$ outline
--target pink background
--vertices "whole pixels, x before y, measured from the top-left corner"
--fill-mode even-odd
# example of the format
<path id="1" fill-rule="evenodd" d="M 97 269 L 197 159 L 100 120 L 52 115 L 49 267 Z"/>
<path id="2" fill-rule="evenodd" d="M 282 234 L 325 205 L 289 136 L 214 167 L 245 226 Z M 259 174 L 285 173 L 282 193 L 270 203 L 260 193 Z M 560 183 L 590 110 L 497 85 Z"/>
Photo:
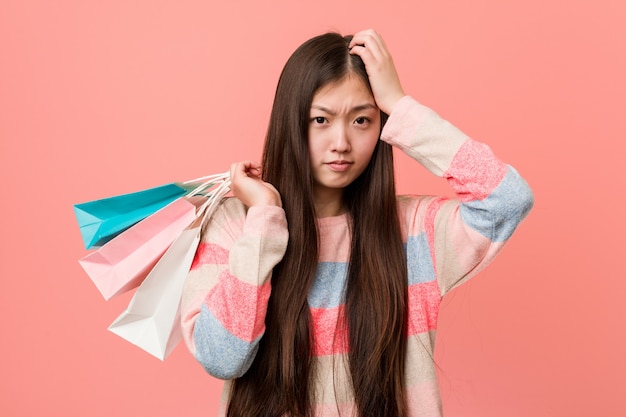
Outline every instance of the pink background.
<path id="1" fill-rule="evenodd" d="M 130 293 L 106 303 L 76 262 L 84 253 L 71 204 L 226 170 L 230 161 L 259 156 L 278 74 L 289 54 L 305 39 L 331 29 L 347 33 L 374 26 L 387 40 L 407 92 L 433 108 L 475 138 L 489 143 L 496 153 L 523 173 L 535 191 L 537 205 L 498 260 L 475 280 L 453 292 L 443 305 L 436 359 L 441 371 L 441 388 L 447 417 L 618 416 L 626 415 L 626 350 L 624 176 L 626 120 L 626 7 L 623 0 L 570 1 L 522 0 L 327 1 L 284 0 L 254 1 L 73 1 L 13 0 L 0 4 L 0 170 L 2 182 L 0 269 L 1 285 L 0 414 L 4 416 L 214 416 L 221 383 L 206 374 L 180 345 L 164 364 L 105 329 L 130 301 Z M 397 164 L 401 192 L 448 193 L 447 185 L 403 158 Z"/>

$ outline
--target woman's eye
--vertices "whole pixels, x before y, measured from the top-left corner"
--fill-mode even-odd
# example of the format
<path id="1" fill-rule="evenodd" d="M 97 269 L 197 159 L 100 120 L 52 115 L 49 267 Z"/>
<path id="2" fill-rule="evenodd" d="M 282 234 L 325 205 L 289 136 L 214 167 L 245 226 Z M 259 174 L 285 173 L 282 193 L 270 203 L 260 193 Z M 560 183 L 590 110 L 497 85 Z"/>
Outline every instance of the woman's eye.
<path id="1" fill-rule="evenodd" d="M 317 124 L 322 124 L 326 122 L 326 118 L 324 117 L 313 117 L 311 121 Z"/>
<path id="2" fill-rule="evenodd" d="M 363 125 L 369 122 L 369 119 L 365 117 L 360 117 L 356 119 L 355 120 L 355 124 L 362 125 Z"/>

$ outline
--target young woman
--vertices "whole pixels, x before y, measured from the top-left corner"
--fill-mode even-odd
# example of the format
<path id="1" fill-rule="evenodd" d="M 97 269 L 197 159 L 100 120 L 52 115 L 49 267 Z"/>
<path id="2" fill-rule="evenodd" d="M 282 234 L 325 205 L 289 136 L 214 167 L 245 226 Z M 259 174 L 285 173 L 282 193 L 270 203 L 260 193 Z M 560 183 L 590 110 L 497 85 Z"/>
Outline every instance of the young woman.
<path id="1" fill-rule="evenodd" d="M 474 141 L 404 93 L 391 58 L 380 36 L 370 29 L 345 38 L 333 33 L 312 38 L 299 47 L 289 59 L 279 79 L 261 164 L 248 160 L 231 165 L 233 198 L 226 198 L 206 228 L 188 279 L 182 304 L 183 332 L 190 351 L 211 375 L 225 380 L 220 416 L 441 416 L 441 410 L 433 354 L 438 310 L 442 296 L 490 263 L 532 206 L 532 192 L 514 169 L 497 159 L 487 146 Z M 395 195 L 392 145 L 401 149 L 434 174 L 448 179 L 459 199 Z"/>

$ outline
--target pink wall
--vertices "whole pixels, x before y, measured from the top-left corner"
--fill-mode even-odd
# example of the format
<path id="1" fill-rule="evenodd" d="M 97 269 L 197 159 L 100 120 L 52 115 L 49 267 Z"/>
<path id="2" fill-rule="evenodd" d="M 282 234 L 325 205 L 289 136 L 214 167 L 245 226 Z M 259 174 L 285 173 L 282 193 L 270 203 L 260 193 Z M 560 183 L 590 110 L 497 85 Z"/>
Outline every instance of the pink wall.
<path id="1" fill-rule="evenodd" d="M 332 29 L 347 33 L 374 26 L 383 35 L 393 53 L 406 90 L 476 138 L 488 142 L 501 157 L 521 170 L 536 192 L 536 208 L 492 267 L 444 301 L 436 359 L 442 372 L 441 385 L 447 417 L 625 416 L 626 348 L 624 178 L 626 118 L 626 7 L 623 0 L 571 1 L 544 0 L 309 1 L 58 1 L 3 1 L 0 6 L 0 172 L 4 191 L 1 209 L 0 294 L 2 341 L 0 348 L 0 416 L 214 416 L 221 383 L 206 375 L 181 345 L 164 364 L 106 330 L 130 300 L 130 293 L 106 303 L 76 262 L 84 254 L 71 204 L 225 170 L 232 159 L 258 158 L 278 72 L 291 51 L 307 37 Z M 398 169 L 401 192 L 447 193 L 447 186 L 401 158 Z"/>

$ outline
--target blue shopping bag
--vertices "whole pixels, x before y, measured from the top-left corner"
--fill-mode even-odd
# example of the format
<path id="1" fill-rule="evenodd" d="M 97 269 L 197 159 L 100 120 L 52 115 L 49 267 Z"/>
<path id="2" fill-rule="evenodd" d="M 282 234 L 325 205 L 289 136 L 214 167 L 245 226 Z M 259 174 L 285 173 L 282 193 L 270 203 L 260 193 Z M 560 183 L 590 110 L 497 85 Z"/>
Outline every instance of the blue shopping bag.
<path id="1" fill-rule="evenodd" d="M 170 203 L 188 193 L 189 191 L 183 184 L 171 183 L 160 186 L 136 192 L 97 200 L 74 205 L 74 210 L 83 240 L 86 249 L 101 246 L 125 230 L 147 217 L 153 214 Z"/>

